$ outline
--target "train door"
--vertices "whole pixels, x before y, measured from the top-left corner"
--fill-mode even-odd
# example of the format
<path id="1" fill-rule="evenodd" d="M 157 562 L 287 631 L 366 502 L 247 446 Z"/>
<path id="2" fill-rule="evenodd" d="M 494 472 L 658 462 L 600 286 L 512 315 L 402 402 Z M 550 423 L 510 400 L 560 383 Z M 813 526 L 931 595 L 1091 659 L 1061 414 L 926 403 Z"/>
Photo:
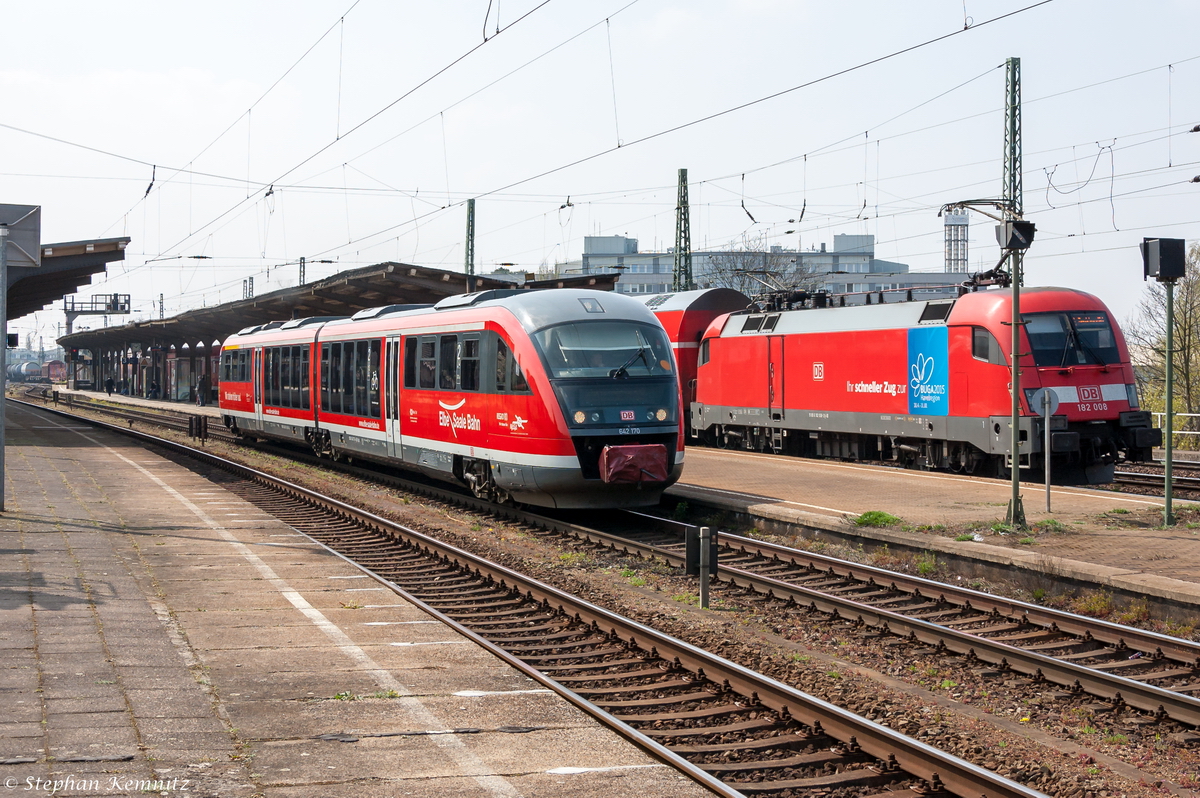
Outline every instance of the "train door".
<path id="1" fill-rule="evenodd" d="M 401 360 L 400 356 L 401 338 L 392 338 L 387 340 L 384 378 L 385 394 L 385 418 L 388 455 L 392 458 L 401 458 L 402 448 L 400 430 L 400 387 L 403 381 L 401 375 Z"/>
<path id="2" fill-rule="evenodd" d="M 769 416 L 772 421 L 778 421 L 783 420 L 784 408 L 784 336 L 768 336 L 767 340 L 768 350 L 768 406 Z"/>
<path id="3" fill-rule="evenodd" d="M 263 351 L 261 347 L 257 347 L 252 350 L 252 376 L 255 424 L 255 429 L 262 429 L 263 419 L 262 388 L 262 379 Z"/>

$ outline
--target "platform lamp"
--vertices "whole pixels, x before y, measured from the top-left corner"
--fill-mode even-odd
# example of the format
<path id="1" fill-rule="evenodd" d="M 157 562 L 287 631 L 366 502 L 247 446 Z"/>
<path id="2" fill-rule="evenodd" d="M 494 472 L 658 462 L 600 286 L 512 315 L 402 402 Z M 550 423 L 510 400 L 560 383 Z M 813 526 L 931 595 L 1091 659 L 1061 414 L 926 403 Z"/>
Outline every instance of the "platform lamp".
<path id="1" fill-rule="evenodd" d="M 996 227 L 996 237 L 1005 257 L 1009 260 L 1012 296 L 1011 383 L 1012 388 L 1011 431 L 1011 483 L 1012 491 L 1007 513 L 1006 523 L 1013 528 L 1024 530 L 1027 526 L 1020 491 L 1020 419 L 1021 415 L 1020 398 L 1020 330 L 1024 323 L 1020 315 L 1020 290 L 1023 280 L 1021 273 L 1024 252 L 1032 243 L 1036 229 L 1033 222 L 1018 219 L 1001 221 Z"/>
<path id="2" fill-rule="evenodd" d="M 1164 466 L 1164 526 L 1172 526 L 1175 522 L 1172 503 L 1173 397 L 1173 301 L 1175 282 L 1186 275 L 1186 245 L 1183 239 L 1144 238 L 1140 246 L 1144 268 L 1144 279 L 1154 278 L 1165 285 L 1166 295 L 1165 390 L 1165 412 L 1164 435 L 1165 443 Z"/>

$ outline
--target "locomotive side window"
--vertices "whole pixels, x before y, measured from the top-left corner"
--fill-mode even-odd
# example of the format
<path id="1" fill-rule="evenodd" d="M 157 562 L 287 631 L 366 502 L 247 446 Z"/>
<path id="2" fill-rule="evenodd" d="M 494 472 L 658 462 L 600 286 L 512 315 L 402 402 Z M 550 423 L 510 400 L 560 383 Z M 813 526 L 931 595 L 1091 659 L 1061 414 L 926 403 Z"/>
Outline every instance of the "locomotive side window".
<path id="1" fill-rule="evenodd" d="M 1006 365 L 1006 361 L 995 336 L 987 329 L 980 327 L 973 327 L 972 352 L 974 358 L 991 364 Z"/>
<path id="2" fill-rule="evenodd" d="M 439 365 L 440 369 L 438 387 L 445 390 L 452 390 L 456 388 L 457 381 L 456 366 L 458 344 L 457 335 L 442 335 L 440 339 Z"/>
<path id="3" fill-rule="evenodd" d="M 420 344 L 420 364 L 419 387 L 431 389 L 436 387 L 437 364 L 436 359 L 436 340 L 430 337 L 421 339 Z"/>
<path id="4" fill-rule="evenodd" d="M 461 356 L 459 365 L 461 390 L 468 391 L 479 391 L 480 363 L 480 338 L 476 336 L 468 336 L 463 338 L 460 348 Z"/>
<path id="5" fill-rule="evenodd" d="M 710 339 L 706 339 L 701 343 L 698 362 L 700 366 L 709 362 L 710 356 Z"/>

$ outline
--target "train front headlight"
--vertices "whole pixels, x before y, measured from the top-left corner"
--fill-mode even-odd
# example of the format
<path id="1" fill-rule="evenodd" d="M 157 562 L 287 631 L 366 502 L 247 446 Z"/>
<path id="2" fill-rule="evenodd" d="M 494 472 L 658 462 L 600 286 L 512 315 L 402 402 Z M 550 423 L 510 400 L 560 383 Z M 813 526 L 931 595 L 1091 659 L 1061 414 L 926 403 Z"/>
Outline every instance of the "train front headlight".
<path id="1" fill-rule="evenodd" d="M 655 414 L 656 419 L 661 422 L 666 420 L 668 416 L 668 412 L 664 409 L 659 409 Z"/>
<path id="2" fill-rule="evenodd" d="M 599 422 L 601 419 L 601 414 L 598 412 L 593 412 L 591 415 L 591 420 L 594 422 Z"/>
<path id="3" fill-rule="evenodd" d="M 585 423 L 586 419 L 586 415 L 582 410 L 578 410 L 573 414 L 573 418 L 576 424 L 581 424 Z"/>

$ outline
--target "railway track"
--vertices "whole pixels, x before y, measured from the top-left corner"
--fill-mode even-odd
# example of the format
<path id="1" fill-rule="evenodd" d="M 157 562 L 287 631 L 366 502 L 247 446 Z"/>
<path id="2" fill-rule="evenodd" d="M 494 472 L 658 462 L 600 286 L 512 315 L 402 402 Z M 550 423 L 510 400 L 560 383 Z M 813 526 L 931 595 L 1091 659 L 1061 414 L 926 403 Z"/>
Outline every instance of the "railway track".
<path id="1" fill-rule="evenodd" d="M 927 798 L 934 795 L 999 798 L 1032 798 L 1042 794 L 702 650 L 516 572 L 362 510 L 231 461 L 114 425 L 101 425 L 195 457 L 229 474 L 223 486 L 300 530 L 567 699 L 656 756 L 721 795 L 827 795 L 831 790 L 844 797 Z"/>
<path id="2" fill-rule="evenodd" d="M 729 534 L 721 534 L 718 555 L 720 581 L 802 608 L 815 616 L 844 621 L 885 634 L 908 638 L 913 644 L 961 656 L 1069 694 L 1087 694 L 1099 700 L 1106 709 L 1130 707 L 1158 719 L 1169 718 L 1192 727 L 1200 727 L 1200 645 L 1175 638 L 838 559 Z M 584 545 L 612 550 L 681 567 L 685 564 L 684 546 L 688 525 L 648 514 L 626 512 L 590 513 L 586 527 L 568 517 L 552 517 L 488 503 L 446 486 L 325 461 L 289 450 L 286 455 L 410 492 L 505 517 L 546 534 L 560 535 Z"/>
<path id="3" fill-rule="evenodd" d="M 1154 489 L 1158 495 L 1162 495 L 1164 484 L 1164 476 L 1160 467 L 1157 473 L 1120 471 L 1115 472 L 1113 483 L 1122 486 Z M 1173 491 L 1184 491 L 1190 493 L 1200 493 L 1200 476 L 1193 476 L 1198 472 L 1194 466 L 1186 469 L 1175 469 L 1172 477 Z"/>

